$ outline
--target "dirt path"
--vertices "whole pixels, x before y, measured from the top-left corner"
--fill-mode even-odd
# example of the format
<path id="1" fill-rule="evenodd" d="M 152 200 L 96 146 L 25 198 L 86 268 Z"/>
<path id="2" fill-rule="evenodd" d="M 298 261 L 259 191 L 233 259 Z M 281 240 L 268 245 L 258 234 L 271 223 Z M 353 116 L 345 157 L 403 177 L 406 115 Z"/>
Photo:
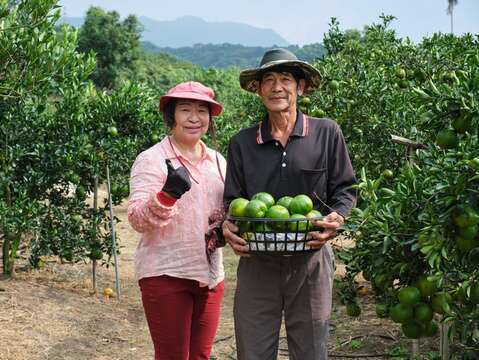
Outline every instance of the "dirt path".
<path id="1" fill-rule="evenodd" d="M 140 296 L 133 270 L 133 256 L 138 236 L 129 226 L 126 220 L 126 208 L 124 204 L 115 208 L 115 213 L 121 220 L 117 227 L 121 245 L 120 266 L 122 301 L 105 298 L 101 293 L 105 287 L 115 288 L 114 268 L 99 268 L 97 277 L 99 294 L 91 294 L 91 264 L 61 264 L 55 261 L 47 262 L 45 268 L 39 271 L 31 270 L 26 260 L 19 260 L 16 279 L 4 279 L 0 281 L 0 359 L 7 360 L 149 360 L 153 358 L 152 347 L 140 300 Z M 380 320 L 375 317 L 372 299 L 369 295 L 362 298 L 363 312 L 359 318 L 353 319 L 345 315 L 344 307 L 335 300 L 330 346 L 330 352 L 335 359 L 362 358 L 360 354 L 379 359 L 386 358 L 386 354 L 398 353 L 403 349 L 410 349 L 410 342 L 401 338 L 399 328 L 386 320 Z M 236 359 L 233 331 L 232 301 L 235 284 L 235 271 L 237 260 L 231 250 L 225 249 L 226 289 L 221 321 L 211 359 Z M 287 359 L 287 347 L 283 332 L 279 348 L 279 359 Z M 437 349 L 438 340 L 422 345 L 422 353 Z M 338 267 L 338 275 L 344 271 L 344 267 Z"/>

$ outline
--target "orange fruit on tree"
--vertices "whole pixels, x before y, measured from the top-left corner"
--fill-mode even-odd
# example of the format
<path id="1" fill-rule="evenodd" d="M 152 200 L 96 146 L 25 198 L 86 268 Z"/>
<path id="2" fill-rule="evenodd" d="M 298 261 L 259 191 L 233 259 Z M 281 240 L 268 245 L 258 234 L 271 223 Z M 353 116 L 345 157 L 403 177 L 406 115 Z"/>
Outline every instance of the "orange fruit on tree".
<path id="1" fill-rule="evenodd" d="M 356 292 L 359 296 L 365 296 L 369 293 L 369 289 L 365 286 L 361 285 L 357 287 Z"/>
<path id="2" fill-rule="evenodd" d="M 478 247 L 479 245 L 475 239 L 470 239 L 464 238 L 460 236 L 456 236 L 455 239 L 457 248 L 462 252 L 468 252 L 476 247 Z"/>
<path id="3" fill-rule="evenodd" d="M 425 303 L 419 303 L 414 309 L 414 319 L 422 323 L 426 323 L 431 321 L 433 318 L 434 313 L 430 305 Z"/>
<path id="4" fill-rule="evenodd" d="M 479 304 L 479 282 L 476 282 L 471 286 L 470 291 L 469 299 L 472 304 Z"/>
<path id="5" fill-rule="evenodd" d="M 378 303 L 377 303 L 375 307 L 375 311 L 377 316 L 380 318 L 385 318 L 387 317 L 389 313 L 389 309 L 387 305 L 388 304 Z"/>
<path id="6" fill-rule="evenodd" d="M 424 327 L 418 322 L 413 320 L 413 321 L 408 322 L 403 324 L 401 328 L 405 336 L 412 339 L 416 339 L 420 338 L 424 330 Z"/>
<path id="7" fill-rule="evenodd" d="M 454 130 L 445 129 L 438 132 L 436 138 L 436 142 L 438 146 L 444 149 L 455 148 L 458 144 L 459 140 Z"/>
<path id="8" fill-rule="evenodd" d="M 451 302 L 451 297 L 448 293 L 444 292 L 439 292 L 432 295 L 430 303 L 432 308 L 435 313 L 442 314 L 446 314 L 450 312 L 449 302 Z"/>
<path id="9" fill-rule="evenodd" d="M 415 285 L 419 290 L 422 297 L 422 298 L 426 298 L 432 295 L 436 290 L 436 283 L 433 281 L 428 280 L 428 279 L 427 275 L 421 275 L 417 280 L 415 284 Z"/>
<path id="10" fill-rule="evenodd" d="M 399 290 L 398 297 L 400 303 L 406 305 L 414 305 L 420 302 L 421 298 L 421 294 L 418 288 L 412 286 L 408 286 Z"/>
<path id="11" fill-rule="evenodd" d="M 473 224 L 475 225 L 470 225 L 466 227 L 460 228 L 459 229 L 459 233 L 460 237 L 464 238 L 469 240 L 477 238 L 479 235 L 479 225 L 477 224 Z"/>
<path id="12" fill-rule="evenodd" d="M 431 337 L 437 334 L 439 328 L 436 322 L 435 321 L 431 321 L 425 324 L 424 323 L 424 328 L 422 334 L 423 336 L 427 337 Z"/>
<path id="13" fill-rule="evenodd" d="M 390 309 L 389 314 L 390 317 L 394 322 L 404 324 L 409 322 L 413 319 L 414 315 L 414 311 L 412 306 L 406 305 L 399 303 L 394 306 Z"/>
<path id="14" fill-rule="evenodd" d="M 349 316 L 353 317 L 357 317 L 361 314 L 361 310 L 360 306 L 356 303 L 352 302 L 354 303 L 348 303 L 346 306 L 346 311 Z"/>

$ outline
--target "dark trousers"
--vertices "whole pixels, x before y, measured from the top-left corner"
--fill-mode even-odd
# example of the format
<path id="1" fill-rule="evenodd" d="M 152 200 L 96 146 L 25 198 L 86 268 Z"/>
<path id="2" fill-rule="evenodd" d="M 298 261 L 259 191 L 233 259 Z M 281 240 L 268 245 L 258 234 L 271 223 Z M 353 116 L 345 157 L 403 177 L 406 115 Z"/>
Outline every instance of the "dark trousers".
<path id="1" fill-rule="evenodd" d="M 155 360 L 208 360 L 209 358 L 218 325 L 222 300 L 224 292 L 224 282 L 219 283 L 213 290 L 206 287 L 200 287 L 197 281 L 166 276 L 159 276 L 140 279 L 139 283 L 141 291 L 144 310 L 155 350 Z"/>
<path id="2" fill-rule="evenodd" d="M 329 320 L 332 302 L 332 290 L 334 271 L 334 257 L 330 244 L 326 244 L 322 249 L 314 253 L 290 256 L 253 255 L 248 258 L 241 258 L 238 267 L 234 310 L 236 339 L 238 360 L 277 360 L 279 334 L 283 315 L 284 315 L 290 360 L 327 360 L 327 344 L 329 333 Z"/>

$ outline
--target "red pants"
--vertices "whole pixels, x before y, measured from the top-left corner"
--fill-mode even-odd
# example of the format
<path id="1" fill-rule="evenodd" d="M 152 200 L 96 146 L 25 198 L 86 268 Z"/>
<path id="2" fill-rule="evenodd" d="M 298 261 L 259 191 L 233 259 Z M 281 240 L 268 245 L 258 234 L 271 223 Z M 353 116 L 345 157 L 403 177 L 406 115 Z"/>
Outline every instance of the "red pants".
<path id="1" fill-rule="evenodd" d="M 213 290 L 206 287 L 200 287 L 197 281 L 166 276 L 159 276 L 140 279 L 139 283 L 142 295 L 142 300 L 145 313 L 155 350 L 155 360 L 205 360 L 209 359 L 219 320 L 221 304 L 224 292 L 224 282 L 219 283 Z"/>

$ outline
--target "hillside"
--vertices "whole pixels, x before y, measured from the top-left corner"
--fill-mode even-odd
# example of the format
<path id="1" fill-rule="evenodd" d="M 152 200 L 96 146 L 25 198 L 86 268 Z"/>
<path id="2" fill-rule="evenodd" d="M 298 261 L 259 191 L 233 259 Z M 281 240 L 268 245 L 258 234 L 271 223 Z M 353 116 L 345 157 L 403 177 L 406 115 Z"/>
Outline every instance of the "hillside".
<path id="1" fill-rule="evenodd" d="M 138 18 L 143 26 L 142 40 L 150 42 L 156 46 L 161 47 L 170 47 L 175 48 L 192 46 L 199 43 L 206 44 L 221 44 L 225 43 L 240 44 L 247 46 L 285 46 L 289 45 L 287 41 L 271 29 L 265 29 L 252 26 L 246 24 L 231 22 L 208 22 L 198 17 L 190 16 L 183 17 L 170 21 L 159 21 L 143 16 Z M 75 27 L 80 27 L 83 23 L 84 19 L 80 17 L 62 17 L 61 22 L 69 24 Z"/>
<path id="2" fill-rule="evenodd" d="M 167 53 L 172 55 L 183 61 L 189 62 L 204 67 L 214 67 L 218 68 L 237 67 L 242 69 L 256 66 L 259 62 L 263 54 L 269 47 L 234 45 L 229 43 L 219 44 L 197 44 L 191 47 L 184 47 L 176 48 L 168 47 L 160 48 L 149 42 L 143 42 L 143 46 L 147 52 L 158 53 Z M 291 45 L 286 47 L 295 54 L 302 60 L 310 62 L 319 57 L 321 57 L 326 53 L 324 48 L 321 44 L 317 43 L 303 46 Z"/>

